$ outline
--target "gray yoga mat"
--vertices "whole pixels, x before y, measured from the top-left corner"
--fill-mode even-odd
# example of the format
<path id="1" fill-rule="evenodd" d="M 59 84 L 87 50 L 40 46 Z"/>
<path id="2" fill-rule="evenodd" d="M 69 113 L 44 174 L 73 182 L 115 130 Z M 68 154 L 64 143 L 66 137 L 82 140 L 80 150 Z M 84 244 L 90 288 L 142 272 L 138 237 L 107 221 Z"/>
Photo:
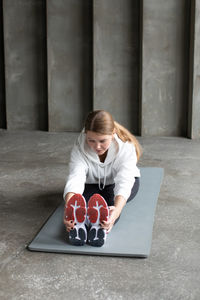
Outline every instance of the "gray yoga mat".
<path id="1" fill-rule="evenodd" d="M 163 176 L 163 168 L 149 168 L 141 168 L 141 178 L 139 191 L 135 198 L 124 207 L 120 219 L 108 235 L 105 245 L 99 248 L 88 245 L 80 246 L 73 246 L 68 243 L 67 234 L 64 226 L 62 222 L 63 218 L 63 215 L 64 201 L 60 205 L 50 217 L 28 247 L 29 250 L 35 251 L 79 254 L 117 256 L 134 257 L 148 257 L 151 249 L 152 235 L 155 211 L 158 197 Z"/>

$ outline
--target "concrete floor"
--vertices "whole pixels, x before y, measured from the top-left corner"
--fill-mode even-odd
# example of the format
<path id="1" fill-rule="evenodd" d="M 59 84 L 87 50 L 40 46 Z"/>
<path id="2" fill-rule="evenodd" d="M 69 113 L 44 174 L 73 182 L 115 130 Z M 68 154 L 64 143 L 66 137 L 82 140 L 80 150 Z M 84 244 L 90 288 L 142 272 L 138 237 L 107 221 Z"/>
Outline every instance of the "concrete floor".
<path id="1" fill-rule="evenodd" d="M 200 299 L 200 173 L 200 141 L 193 141 L 182 138 L 139 138 L 144 150 L 139 166 L 149 166 L 164 167 L 165 175 L 160 194 L 156 212 L 151 253 L 150 257 L 146 259 L 88 256 L 31 252 L 26 249 L 26 245 L 29 243 L 43 223 L 62 200 L 62 194 L 65 182 L 67 164 L 72 143 L 78 134 L 72 133 L 21 132 L 8 132 L 1 129 L 0 134 L 0 267 L 0 299 L 93 299 L 112 300 L 116 299 L 151 300 L 173 300 Z"/>

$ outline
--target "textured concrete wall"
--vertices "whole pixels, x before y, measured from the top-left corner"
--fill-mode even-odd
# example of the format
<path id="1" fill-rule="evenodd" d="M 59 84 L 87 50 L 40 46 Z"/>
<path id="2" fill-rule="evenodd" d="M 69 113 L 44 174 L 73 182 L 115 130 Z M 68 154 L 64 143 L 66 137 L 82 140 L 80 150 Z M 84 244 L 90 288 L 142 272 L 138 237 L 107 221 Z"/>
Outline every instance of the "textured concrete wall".
<path id="1" fill-rule="evenodd" d="M 6 128 L 6 118 L 5 103 L 5 99 L 4 76 L 5 78 L 4 69 L 4 60 L 3 41 L 3 18 L 2 7 L 0 4 L 0 128 Z"/>
<path id="2" fill-rule="evenodd" d="M 199 93 L 200 77 L 199 56 L 200 50 L 199 34 L 200 30 L 199 13 L 200 0 L 87 0 L 3 0 L 3 17 L 0 10 L 0 35 L 4 29 L 3 44 L 0 50 L 0 127 L 6 127 L 6 117 L 8 129 L 48 129 L 48 121 L 50 131 L 79 131 L 88 112 L 93 109 L 106 109 L 112 113 L 115 119 L 127 127 L 136 134 L 147 135 L 185 136 L 200 137 L 200 97 Z M 192 7 L 190 53 L 190 74 L 189 71 L 189 50 L 190 6 L 192 2 Z M 4 63 L 3 46 L 5 50 L 5 75 L 4 72 Z M 5 80 L 5 96 L 4 93 L 4 78 Z"/>
<path id="3" fill-rule="evenodd" d="M 48 53 L 48 90 L 49 112 L 49 130 L 54 131 L 61 131 L 65 130 L 72 131 L 78 131 L 82 128 L 83 122 L 89 110 L 92 110 L 92 22 L 92 2 L 87 0 L 49 0 L 47 3 L 47 19 Z"/>
<path id="4" fill-rule="evenodd" d="M 142 35 L 142 82 L 141 125 L 141 135 L 162 135 L 177 136 L 186 135 L 187 129 L 187 125 L 188 77 L 188 56 L 189 4 L 187 0 L 143 0 Z"/>
<path id="5" fill-rule="evenodd" d="M 47 110 L 46 91 L 46 64 L 45 41 L 45 2 L 40 0 L 7 0 L 3 2 L 4 28 L 5 65 L 6 102 L 7 122 L 7 129 L 46 129 L 47 125 L 46 110 Z"/>
<path id="6" fill-rule="evenodd" d="M 191 19 L 191 41 L 190 64 L 190 93 L 189 114 L 188 133 L 189 138 L 200 138 L 200 0 L 192 0 Z"/>
<path id="7" fill-rule="evenodd" d="M 134 132 L 138 134 L 139 114 L 139 40 L 139 1 L 127 0 L 95 0 L 94 3 L 94 109 L 105 109 L 109 111 L 114 115 L 115 119 L 127 127 Z"/>

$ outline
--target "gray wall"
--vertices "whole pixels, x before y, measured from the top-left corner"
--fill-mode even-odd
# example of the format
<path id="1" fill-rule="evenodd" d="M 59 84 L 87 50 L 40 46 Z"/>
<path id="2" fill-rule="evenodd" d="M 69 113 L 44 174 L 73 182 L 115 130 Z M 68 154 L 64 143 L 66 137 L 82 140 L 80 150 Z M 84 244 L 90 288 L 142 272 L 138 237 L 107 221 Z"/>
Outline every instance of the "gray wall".
<path id="1" fill-rule="evenodd" d="M 192 23 L 191 21 L 190 48 L 190 69 L 189 102 L 189 108 L 188 129 L 188 136 L 191 138 L 200 138 L 200 0 L 192 0 L 191 13 L 191 17 Z"/>
<path id="2" fill-rule="evenodd" d="M 200 137 L 200 132 L 198 119 L 200 115 L 199 95 L 198 91 L 199 65 L 198 56 L 199 50 L 199 6 L 200 0 L 142 0 L 37 0 L 4 0 L 0 13 L 0 37 L 2 41 L 0 52 L 0 127 L 10 129 L 44 130 L 57 131 L 79 131 L 88 112 L 93 109 L 105 109 L 111 112 L 116 120 L 126 126 L 135 134 L 146 136 L 158 135 L 167 136 L 179 136 Z"/>
<path id="3" fill-rule="evenodd" d="M 3 41 L 3 13 L 2 6 L 0 6 L 0 128 L 6 128 L 6 120 L 5 101 L 5 84 L 4 77 L 5 79 L 4 68 L 4 60 Z"/>
<path id="4" fill-rule="evenodd" d="M 31 1 L 31 0 L 7 0 L 3 2 L 4 45 L 5 67 L 5 80 L 7 129 L 47 129 L 47 106 L 46 73 L 46 36 L 45 13 L 45 2 L 40 0 Z"/>
<path id="5" fill-rule="evenodd" d="M 158 135 L 185 136 L 187 132 L 188 89 L 188 72 L 189 50 L 189 2 L 186 0 L 156 0 L 143 0 L 143 26 L 142 49 L 142 118 L 141 127 L 142 135 Z"/>
<path id="6" fill-rule="evenodd" d="M 49 0 L 47 3 L 47 28 L 48 72 L 48 89 L 49 111 L 49 130 L 58 131 L 68 130 L 69 131 L 76 131 L 80 130 L 88 111 L 92 110 L 92 6 L 92 2 L 87 0 Z"/>
<path id="7" fill-rule="evenodd" d="M 105 109 L 109 111 L 124 125 L 133 131 L 139 133 L 139 45 L 139 22 L 140 18 L 139 1 L 125 0 L 98 0 L 94 2 L 94 109 Z"/>

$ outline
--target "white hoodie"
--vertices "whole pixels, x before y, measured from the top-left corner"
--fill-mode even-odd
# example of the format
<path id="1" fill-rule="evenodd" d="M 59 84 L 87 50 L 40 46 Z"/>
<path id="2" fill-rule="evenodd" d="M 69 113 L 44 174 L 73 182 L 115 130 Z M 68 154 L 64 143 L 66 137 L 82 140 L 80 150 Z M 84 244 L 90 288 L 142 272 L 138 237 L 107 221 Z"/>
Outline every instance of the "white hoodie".
<path id="1" fill-rule="evenodd" d="M 140 172 L 136 165 L 137 159 L 135 148 L 133 144 L 128 142 L 124 142 L 118 138 L 117 134 L 114 134 L 114 138 L 109 148 L 105 161 L 101 163 L 98 156 L 88 145 L 86 141 L 86 134 L 82 131 L 77 140 L 72 150 L 69 166 L 69 173 L 65 187 L 63 197 L 65 197 L 68 192 L 83 194 L 85 183 L 90 184 L 99 184 L 99 188 L 103 189 L 106 185 L 115 183 L 114 196 L 121 195 L 127 200 L 131 194 L 131 190 L 135 181 L 135 177 L 140 177 Z"/>

